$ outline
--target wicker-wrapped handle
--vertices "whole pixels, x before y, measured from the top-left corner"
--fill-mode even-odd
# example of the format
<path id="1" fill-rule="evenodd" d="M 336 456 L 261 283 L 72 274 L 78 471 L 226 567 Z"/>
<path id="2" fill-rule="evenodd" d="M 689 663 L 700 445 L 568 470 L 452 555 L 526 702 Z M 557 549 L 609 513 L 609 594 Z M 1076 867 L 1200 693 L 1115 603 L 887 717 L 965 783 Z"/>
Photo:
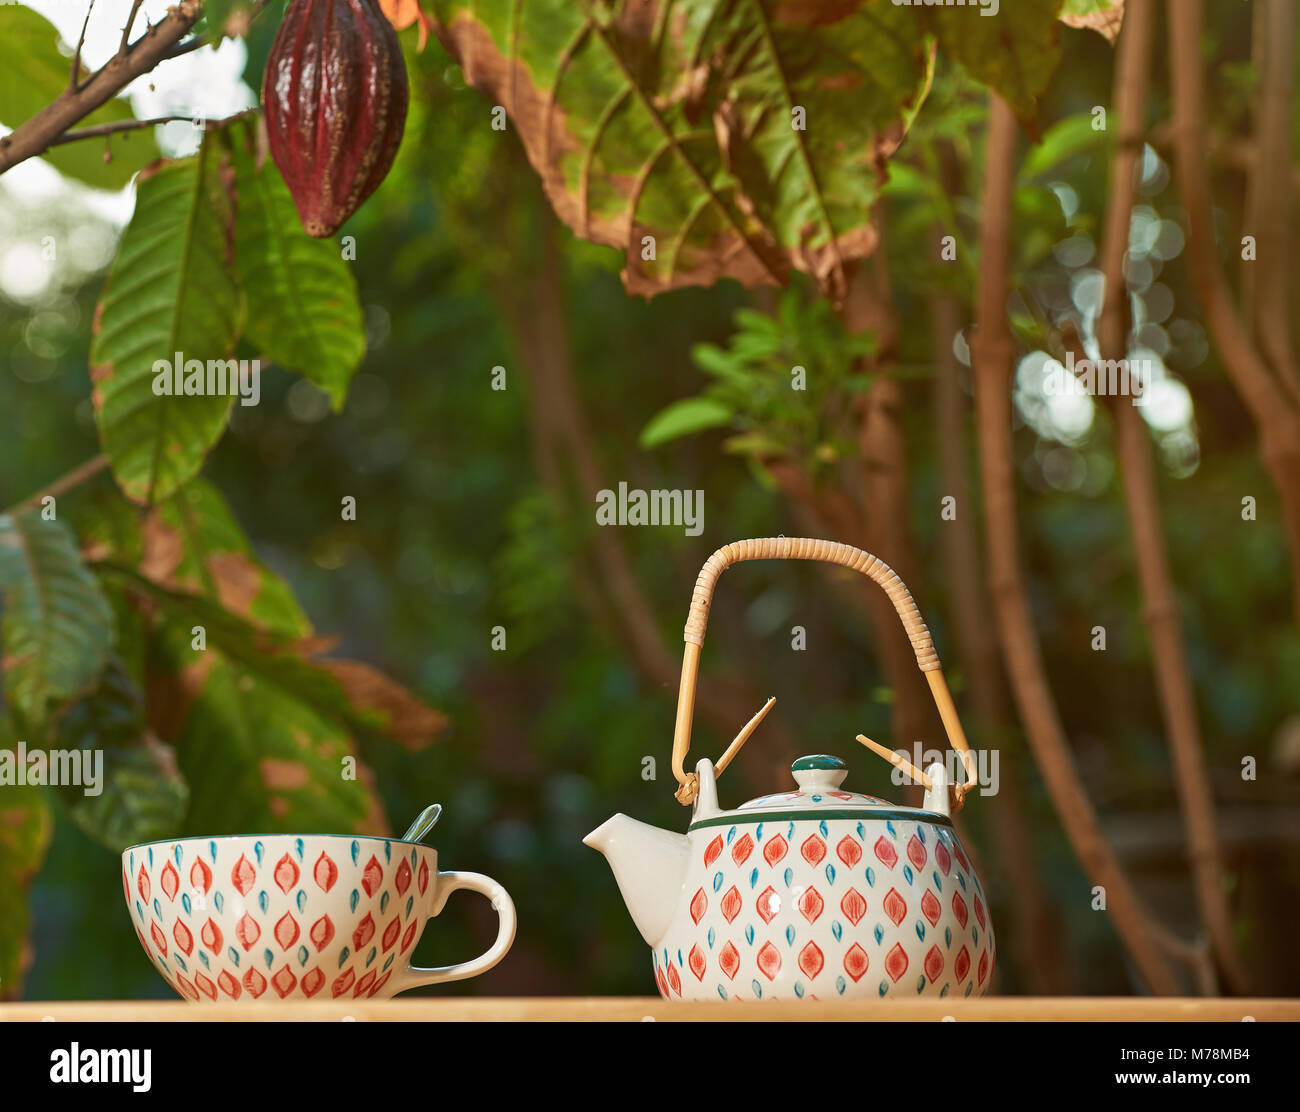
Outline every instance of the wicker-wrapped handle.
<path id="1" fill-rule="evenodd" d="M 888 565 L 871 554 L 849 545 L 825 540 L 781 537 L 745 540 L 722 546 L 707 560 L 698 576 L 684 633 L 685 645 L 673 747 L 673 773 L 680 786 L 676 796 L 684 805 L 693 802 L 698 788 L 696 775 L 685 770 L 684 761 L 689 750 L 700 655 L 713 593 L 722 572 L 735 563 L 763 559 L 791 559 L 814 560 L 837 564 L 865 574 L 882 587 L 894 605 L 910 641 L 920 670 L 925 674 L 950 743 L 961 756 L 967 782 L 953 787 L 959 806 L 975 777 L 973 760 L 929 632 L 906 585 Z"/>

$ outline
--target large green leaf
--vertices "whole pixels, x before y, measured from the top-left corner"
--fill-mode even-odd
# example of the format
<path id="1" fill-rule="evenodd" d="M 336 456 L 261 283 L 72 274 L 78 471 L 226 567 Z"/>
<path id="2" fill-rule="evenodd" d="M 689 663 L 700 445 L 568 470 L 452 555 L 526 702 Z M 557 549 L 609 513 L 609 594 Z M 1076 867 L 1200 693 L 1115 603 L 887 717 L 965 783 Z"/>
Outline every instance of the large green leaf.
<path id="1" fill-rule="evenodd" d="M 378 800 L 356 755 L 353 728 L 379 730 L 389 724 L 364 705 L 354 703 L 346 686 L 328 669 L 305 654 L 317 645 L 294 641 L 256 627 L 227 612 L 209 598 L 167 590 L 126 569 L 101 564 L 101 572 L 157 607 L 156 668 L 149 678 L 151 726 L 172 742 L 192 795 L 185 829 L 192 833 L 223 833 L 241 830 L 380 831 L 384 823 Z M 204 643 L 197 645 L 193 630 L 202 626 Z"/>
<path id="2" fill-rule="evenodd" d="M 287 636 L 281 631 L 260 627 L 226 610 L 210 596 L 170 590 L 134 570 L 106 562 L 97 566 L 113 581 L 155 604 L 168 622 L 184 632 L 186 644 L 192 644 L 194 629 L 202 627 L 204 641 L 230 660 L 325 718 L 335 719 L 353 729 L 387 736 L 413 749 L 422 747 L 446 726 L 444 717 L 398 685 L 360 662 L 320 656 L 333 643 L 327 639 Z M 201 651 L 191 648 L 177 654 L 183 668 L 201 662 Z"/>
<path id="3" fill-rule="evenodd" d="M 232 263 L 233 203 L 228 177 L 217 163 L 216 144 L 209 139 L 197 157 L 159 164 L 141 174 L 135 212 L 123 238 L 96 311 L 91 354 L 94 408 L 102 442 L 121 490 L 138 503 L 165 498 L 198 471 L 206 454 L 223 432 L 233 394 L 155 394 L 155 361 L 198 361 L 206 367 L 229 360 L 238 335 L 238 296 Z"/>
<path id="4" fill-rule="evenodd" d="M 747 285 L 784 283 L 792 269 L 809 272 L 832 294 L 843 291 L 845 262 L 869 254 L 878 239 L 871 222 L 883 160 L 897 147 L 928 88 L 934 58 L 922 18 L 885 0 L 856 3 L 779 4 L 776 0 L 621 2 L 434 0 L 438 35 L 473 85 L 507 110 L 556 213 L 581 237 L 625 251 L 624 281 L 630 292 L 648 295 L 731 276 Z M 654 259 L 646 259 L 645 236 L 654 238 Z"/>
<path id="5" fill-rule="evenodd" d="M 50 704 L 65 701 L 91 690 L 105 664 L 113 638 L 113 615 L 95 577 L 86 569 L 71 532 L 61 522 L 45 520 L 34 512 L 13 517 L 0 515 L 0 588 L 4 599 L 3 660 L 6 693 L 11 706 L 22 714 L 29 729 L 39 729 Z"/>
<path id="6" fill-rule="evenodd" d="M 241 127 L 232 135 L 236 172 L 238 216 L 237 260 L 239 280 L 246 298 L 245 336 L 260 349 L 262 356 L 306 377 L 328 393 L 336 410 L 341 409 L 349 383 L 365 352 L 364 325 L 353 275 L 334 240 L 312 238 L 302 230 L 291 195 L 272 159 L 258 161 L 247 145 L 253 128 Z"/>
<path id="7" fill-rule="evenodd" d="M 44 860 L 53 826 L 47 798 L 42 788 L 0 786 L 0 999 L 16 999 L 20 994 L 22 976 L 30 962 L 31 954 L 27 939 L 31 920 L 27 902 L 27 888 Z M 0 750 L 8 749 L 12 742 L 7 730 L 0 726 Z"/>
<path id="8" fill-rule="evenodd" d="M 1062 0 L 1004 0 L 995 15 L 991 6 L 943 6 L 923 8 L 938 38 L 940 51 L 960 63 L 972 77 L 996 90 L 1022 120 L 1032 123 L 1037 107 L 1037 98 L 1047 87 L 1060 61 L 1060 25 L 1058 21 Z"/>
<path id="9" fill-rule="evenodd" d="M 384 833 L 387 827 L 382 808 L 348 731 L 336 720 L 322 715 L 261 675 L 211 649 L 206 660 L 186 665 L 183 635 L 172 644 L 173 661 L 188 672 L 183 681 L 191 698 L 177 722 L 174 743 L 182 771 L 193 787 L 186 833 L 217 834 L 254 830 L 281 831 Z"/>
<path id="10" fill-rule="evenodd" d="M 168 589 L 207 597 L 255 626 L 295 638 L 310 636 L 312 627 L 286 582 L 262 564 L 218 488 L 200 476 L 143 514 L 111 487 L 78 508 L 75 525 L 86 557 L 94 562 L 111 561 L 134 568 L 139 574 Z"/>
<path id="11" fill-rule="evenodd" d="M 4 46 L 4 64 L 0 68 L 0 122 L 13 129 L 34 116 L 60 96 L 69 85 L 71 62 L 56 49 L 60 37 L 55 27 L 35 11 L 12 3 L 0 4 L 0 39 Z M 159 156 L 151 128 L 114 135 L 108 148 L 104 139 L 83 140 L 50 148 L 43 156 L 64 173 L 98 188 L 120 189 L 134 173 Z M 79 128 L 134 119 L 128 100 L 115 98 L 75 125 Z M 111 149 L 111 161 L 104 161 L 105 149 Z M 88 76 L 83 64 L 80 77 Z"/>
<path id="12" fill-rule="evenodd" d="M 322 714 L 346 724 L 350 730 L 387 737 L 410 749 L 421 749 L 446 727 L 445 717 L 400 685 L 362 662 L 323 656 L 333 642 L 317 636 L 286 583 L 259 561 L 220 492 L 207 480 L 197 479 L 139 519 L 120 498 L 82 514 L 81 533 L 88 556 L 115 581 L 190 634 L 200 626 L 209 645 Z"/>
<path id="13" fill-rule="evenodd" d="M 247 538 L 218 488 L 200 477 L 183 488 L 165 502 L 153 508 L 143 520 L 140 570 L 158 585 L 215 600 L 226 611 L 257 627 L 298 639 L 312 634 L 312 628 L 288 584 L 257 559 Z"/>
<path id="14" fill-rule="evenodd" d="M 112 658 L 95 693 L 71 705 L 59 716 L 54 744 L 60 749 L 90 751 L 96 762 L 103 761 L 95 794 L 85 791 L 85 785 L 61 785 L 57 790 L 73 820 L 92 838 L 113 850 L 174 835 L 183 825 L 189 798 L 188 786 L 178 770 L 174 753 L 147 728 L 145 699 L 119 659 Z"/>
<path id="15" fill-rule="evenodd" d="M 259 561 L 220 492 L 210 482 L 198 478 L 140 518 L 119 496 L 88 508 L 78 517 L 87 556 L 111 578 L 190 633 L 201 626 L 206 642 L 326 716 L 336 718 L 355 731 L 379 734 L 413 750 L 425 747 L 446 727 L 445 717 L 397 683 L 361 662 L 322 656 L 333 642 L 316 636 L 287 584 Z"/>

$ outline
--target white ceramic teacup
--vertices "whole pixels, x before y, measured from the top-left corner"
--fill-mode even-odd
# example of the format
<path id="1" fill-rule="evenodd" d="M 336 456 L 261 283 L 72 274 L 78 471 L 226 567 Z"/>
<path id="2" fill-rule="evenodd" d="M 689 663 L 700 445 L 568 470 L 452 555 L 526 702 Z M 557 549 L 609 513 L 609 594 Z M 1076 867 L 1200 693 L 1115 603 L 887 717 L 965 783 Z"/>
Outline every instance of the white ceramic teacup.
<path id="1" fill-rule="evenodd" d="M 464 979 L 492 969 L 509 950 L 516 932 L 516 909 L 504 888 L 489 877 L 473 872 L 438 872 L 436 849 L 420 843 L 381 837 L 277 834 L 187 838 L 136 845 L 122 852 L 124 894 L 138 937 L 159 972 L 185 998 L 196 1001 L 385 998 L 414 987 Z M 472 961 L 434 969 L 412 967 L 408 959 L 427 925 L 457 888 L 479 892 L 490 899 L 500 918 L 498 935 L 491 949 Z"/>

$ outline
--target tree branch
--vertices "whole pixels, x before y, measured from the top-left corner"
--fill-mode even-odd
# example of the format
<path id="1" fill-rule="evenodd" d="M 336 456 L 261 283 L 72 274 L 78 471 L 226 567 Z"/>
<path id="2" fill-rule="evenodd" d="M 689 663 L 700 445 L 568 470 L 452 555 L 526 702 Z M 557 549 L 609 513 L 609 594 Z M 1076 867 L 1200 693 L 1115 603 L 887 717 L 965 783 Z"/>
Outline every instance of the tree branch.
<path id="1" fill-rule="evenodd" d="M 944 522 L 939 530 L 952 630 L 975 716 L 975 729 L 986 738 L 981 747 L 1001 745 L 1010 732 L 1011 718 L 986 580 L 982 579 L 980 541 L 976 524 L 976 499 L 967 478 L 965 397 L 961 381 L 962 368 L 952 351 L 952 339 L 962 326 L 961 308 L 955 297 L 939 294 L 931 302 L 935 371 L 935 419 L 943 493 L 957 499 L 956 518 Z M 991 823 L 995 854 L 1003 879 L 1014 945 L 1006 948 L 1023 989 L 1034 994 L 1069 995 L 1075 988 L 1069 964 L 1059 960 L 1064 949 L 1061 918 L 1043 886 L 1023 789 L 1021 761 L 1009 759 L 1004 746 L 996 822 Z"/>
<path id="2" fill-rule="evenodd" d="M 885 238 L 881 228 L 879 245 L 871 257 L 856 264 L 849 275 L 847 293 L 839 315 L 850 333 L 872 332 L 876 340 L 875 352 L 862 362 L 874 381 L 860 403 L 858 435 L 861 498 L 855 503 L 846 491 L 841 500 L 856 506 L 858 540 L 843 538 L 871 552 L 891 566 L 906 583 L 916 581 L 908 496 L 906 444 L 902 423 L 903 392 L 901 383 L 890 373 L 897 360 L 901 326 L 890 288 Z M 943 735 L 933 701 L 906 637 L 886 596 L 864 583 L 854 583 L 853 591 L 866 591 L 877 643 L 895 699 L 892 725 L 897 746 Z"/>
<path id="3" fill-rule="evenodd" d="M 137 77 L 154 69 L 172 47 L 185 36 L 202 15 L 202 0 L 178 0 L 161 22 L 152 26 L 130 46 L 119 51 L 99 70 L 73 90 L 69 89 L 35 116 L 18 126 L 14 131 L 0 139 L 0 175 L 27 159 L 41 155 L 59 137 L 76 123 L 110 100 Z"/>
<path id="4" fill-rule="evenodd" d="M 1193 883 L 1197 904 L 1219 963 L 1234 991 L 1247 992 L 1248 976 L 1234 940 L 1232 919 L 1225 890 L 1216 816 L 1162 529 L 1155 470 L 1146 425 L 1129 397 L 1119 396 L 1112 405 L 1124 491 L 1157 684 L 1178 793 L 1188 831 Z M 1144 129 L 1153 27 L 1153 0 L 1128 0 L 1117 53 L 1112 100 L 1119 130 L 1101 252 L 1105 292 L 1098 331 L 1101 357 L 1117 361 L 1127 356 L 1127 298 L 1124 269 Z"/>
<path id="5" fill-rule="evenodd" d="M 1295 0 L 1263 0 L 1259 9 L 1263 33 L 1263 82 L 1259 94 L 1256 157 L 1251 173 L 1251 187 L 1257 192 L 1258 220 L 1248 231 L 1261 241 L 1255 271 L 1257 293 L 1253 299 L 1253 322 L 1256 336 L 1277 374 L 1300 385 L 1300 376 L 1288 326 L 1290 318 L 1291 210 L 1292 199 L 1285 169 L 1292 164 L 1292 113 L 1295 28 Z"/>
<path id="6" fill-rule="evenodd" d="M 563 276 L 553 219 L 549 212 L 543 216 L 540 270 L 524 277 L 525 285 L 512 288 L 503 280 L 502 310 L 526 363 L 530 379 L 529 396 L 543 479 L 562 504 L 566 493 L 556 456 L 569 460 L 579 500 L 591 511 L 599 491 L 606 488 L 573 378 L 562 294 Z M 638 583 L 626 551 L 614 529 L 595 528 L 590 545 L 597 573 L 592 579 L 614 604 L 609 608 L 639 673 L 656 687 L 676 687 L 681 663 L 664 643 L 655 614 Z M 728 741 L 763 701 L 745 682 L 714 682 L 701 685 L 697 693 L 700 716 Z M 769 742 L 763 760 L 771 772 L 785 772 L 798 752 L 794 732 L 774 712 L 763 723 Z M 586 606 L 595 606 L 597 589 L 584 583 L 578 588 Z"/>
<path id="7" fill-rule="evenodd" d="M 1300 387 L 1290 374 L 1273 375 L 1238 314 L 1225 277 L 1216 257 L 1210 190 L 1203 146 L 1204 102 L 1200 52 L 1202 0 L 1170 0 L 1168 11 L 1174 142 L 1179 186 L 1188 215 L 1187 249 L 1193 287 L 1201 304 L 1210 332 L 1229 377 L 1260 430 L 1261 457 L 1280 496 L 1289 540 L 1294 614 L 1300 622 Z"/>
<path id="8" fill-rule="evenodd" d="M 109 461 L 107 455 L 101 454 L 94 457 L 54 480 L 44 488 L 0 512 L 5 516 L 15 516 L 38 506 L 47 495 L 57 497 L 80 485 L 108 467 Z"/>
<path id="9" fill-rule="evenodd" d="M 1226 367 L 1241 396 L 1262 427 L 1273 419 L 1269 415 L 1293 404 L 1274 379 L 1236 313 L 1228 284 L 1215 256 L 1215 240 L 1210 191 L 1204 148 L 1204 102 L 1200 44 L 1202 25 L 1202 0 L 1169 0 L 1170 57 L 1175 155 L 1179 180 L 1188 219 L 1188 255 L 1193 284 Z"/>
<path id="10" fill-rule="evenodd" d="M 972 347 L 991 583 L 994 607 L 1013 694 L 1032 750 L 1071 845 L 1090 881 L 1104 889 L 1111 922 L 1152 992 L 1176 994 L 1179 982 L 1148 928 L 1148 917 L 1102 832 L 1095 810 L 1084 792 L 1045 671 L 1020 567 L 1010 406 L 1014 345 L 1007 321 L 1006 306 L 1010 269 L 1010 215 L 1015 176 L 1016 121 L 1006 102 L 993 93 L 986 150 L 976 330 Z"/>

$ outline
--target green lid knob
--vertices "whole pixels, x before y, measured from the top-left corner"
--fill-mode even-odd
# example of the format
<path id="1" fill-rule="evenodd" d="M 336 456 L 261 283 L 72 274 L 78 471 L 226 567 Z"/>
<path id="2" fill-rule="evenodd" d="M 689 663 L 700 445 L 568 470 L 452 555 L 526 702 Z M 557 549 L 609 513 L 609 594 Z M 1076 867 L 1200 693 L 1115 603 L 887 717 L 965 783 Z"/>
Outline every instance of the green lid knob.
<path id="1" fill-rule="evenodd" d="M 803 756 L 795 760 L 792 765 L 792 772 L 811 771 L 845 771 L 847 767 L 844 761 L 837 757 L 825 754 Z"/>

